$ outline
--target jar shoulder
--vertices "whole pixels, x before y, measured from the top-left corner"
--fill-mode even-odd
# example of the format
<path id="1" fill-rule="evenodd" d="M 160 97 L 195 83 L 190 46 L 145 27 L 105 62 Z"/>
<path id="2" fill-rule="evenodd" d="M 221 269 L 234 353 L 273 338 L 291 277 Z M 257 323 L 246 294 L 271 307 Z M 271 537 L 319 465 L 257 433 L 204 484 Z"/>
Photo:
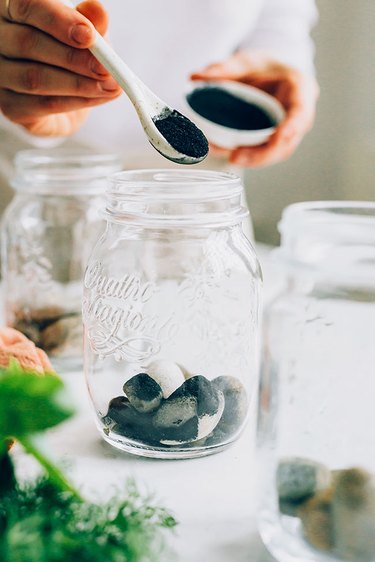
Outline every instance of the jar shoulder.
<path id="1" fill-rule="evenodd" d="M 228 275 L 232 272 L 241 273 L 262 282 L 262 275 L 260 266 L 255 249 L 243 233 L 234 229 L 218 230 L 202 233 L 195 231 L 187 231 L 167 229 L 153 232 L 146 229 L 113 228 L 113 225 L 107 225 L 105 232 L 99 237 L 92 251 L 90 261 L 100 261 L 104 269 L 131 270 L 156 267 L 156 272 L 172 270 L 186 272 L 199 272 L 214 275 L 224 274 Z"/>

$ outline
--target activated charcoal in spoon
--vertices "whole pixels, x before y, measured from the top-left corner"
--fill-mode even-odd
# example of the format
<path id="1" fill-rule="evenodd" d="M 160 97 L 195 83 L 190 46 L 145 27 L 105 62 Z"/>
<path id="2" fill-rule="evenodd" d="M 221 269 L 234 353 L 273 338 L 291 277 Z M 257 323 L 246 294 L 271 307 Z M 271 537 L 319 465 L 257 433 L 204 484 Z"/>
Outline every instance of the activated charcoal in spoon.
<path id="1" fill-rule="evenodd" d="M 173 111 L 166 111 L 160 114 L 154 121 L 155 126 L 161 134 L 174 149 L 184 155 L 202 160 L 208 154 L 208 141 L 202 132 L 194 123 L 174 109 Z"/>
<path id="2" fill-rule="evenodd" d="M 187 97 L 187 101 L 194 111 L 203 117 L 219 125 L 230 128 L 240 130 L 257 130 L 264 129 L 275 126 L 276 122 L 268 113 L 254 103 L 248 102 L 218 87 L 212 87 L 208 86 L 192 91 Z"/>

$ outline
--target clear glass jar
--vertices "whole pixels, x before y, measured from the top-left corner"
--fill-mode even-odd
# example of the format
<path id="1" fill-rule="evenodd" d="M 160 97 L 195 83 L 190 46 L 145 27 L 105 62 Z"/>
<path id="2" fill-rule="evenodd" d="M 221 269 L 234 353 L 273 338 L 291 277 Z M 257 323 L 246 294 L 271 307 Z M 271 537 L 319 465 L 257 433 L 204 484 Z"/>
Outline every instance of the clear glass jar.
<path id="1" fill-rule="evenodd" d="M 100 214 L 107 176 L 121 168 L 118 158 L 110 154 L 97 154 L 85 151 L 60 149 L 46 150 L 35 149 L 19 152 L 15 160 L 16 172 L 11 184 L 15 191 L 15 196 L 5 212 L 2 221 L 2 261 L 3 295 L 6 323 L 22 332 L 48 353 L 56 369 L 72 368 L 82 364 L 82 321 L 81 310 L 83 274 L 92 245 L 104 223 Z"/>
<path id="2" fill-rule="evenodd" d="M 237 438 L 245 424 L 251 399 L 257 386 L 259 301 L 261 275 L 254 249 L 242 232 L 241 223 L 248 213 L 240 204 L 242 187 L 239 179 L 231 174 L 202 171 L 172 170 L 150 170 L 117 173 L 110 180 L 107 201 L 107 228 L 91 255 L 84 281 L 85 371 L 99 429 L 104 439 L 116 447 L 139 455 L 164 458 L 186 458 L 205 455 L 223 449 Z"/>
<path id="3" fill-rule="evenodd" d="M 263 358 L 261 372 L 258 437 L 262 495 L 259 520 L 260 530 L 264 543 L 279 562 L 335 561 L 370 562 L 375 561 L 375 375 L 375 203 L 355 202 L 318 202 L 293 205 L 285 210 L 280 229 L 282 237 L 281 249 L 275 251 L 275 256 L 285 276 L 285 289 L 270 303 L 265 314 Z"/>

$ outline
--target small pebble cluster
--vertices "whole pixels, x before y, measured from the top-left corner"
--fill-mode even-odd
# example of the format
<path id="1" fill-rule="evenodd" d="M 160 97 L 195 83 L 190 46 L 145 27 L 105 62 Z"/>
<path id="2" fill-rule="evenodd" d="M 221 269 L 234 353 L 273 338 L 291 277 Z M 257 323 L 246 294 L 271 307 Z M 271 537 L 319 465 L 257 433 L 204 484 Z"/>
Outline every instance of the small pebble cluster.
<path id="1" fill-rule="evenodd" d="M 361 468 L 353 468 L 332 471 L 322 464 L 306 459 L 295 457 L 283 459 L 279 464 L 276 476 L 280 510 L 282 514 L 300 518 L 305 539 L 315 548 L 332 554 L 340 559 L 356 562 L 373 562 L 375 558 L 375 476 Z"/>
<path id="2" fill-rule="evenodd" d="M 198 374 L 192 376 L 175 363 L 167 360 L 158 360 L 150 364 L 144 372 L 139 373 L 127 380 L 123 386 L 124 395 L 113 398 L 109 403 L 107 415 L 102 419 L 106 433 L 110 431 L 150 446 L 196 446 L 220 444 L 235 434 L 242 425 L 247 413 L 248 403 L 246 392 L 242 384 L 237 378 L 229 376 L 220 376 L 211 381 L 204 376 Z"/>
<path id="3" fill-rule="evenodd" d="M 81 314 L 76 311 L 65 310 L 60 307 L 54 306 L 50 306 L 42 308 L 21 308 L 14 311 L 14 318 L 13 327 L 21 332 L 52 357 L 81 353 L 83 332 Z"/>

